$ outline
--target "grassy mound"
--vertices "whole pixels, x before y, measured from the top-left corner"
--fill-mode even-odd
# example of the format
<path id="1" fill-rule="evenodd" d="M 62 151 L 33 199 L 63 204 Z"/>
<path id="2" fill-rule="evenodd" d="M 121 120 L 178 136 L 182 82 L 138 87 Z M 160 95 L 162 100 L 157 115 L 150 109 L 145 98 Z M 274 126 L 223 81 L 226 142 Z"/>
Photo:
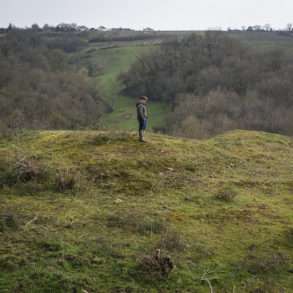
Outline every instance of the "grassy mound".
<path id="1" fill-rule="evenodd" d="M 217 292 L 292 292 L 293 222 L 292 206 L 293 182 L 292 172 L 293 152 L 293 139 L 278 135 L 255 132 L 235 131 L 204 141 L 185 140 L 152 134 L 148 136 L 149 143 L 138 144 L 135 133 L 123 132 L 76 132 L 60 131 L 26 133 L 11 139 L 1 139 L 0 147 L 0 292 L 208 292 L 210 283 Z M 154 256 L 159 249 L 164 261 L 158 262 Z"/>

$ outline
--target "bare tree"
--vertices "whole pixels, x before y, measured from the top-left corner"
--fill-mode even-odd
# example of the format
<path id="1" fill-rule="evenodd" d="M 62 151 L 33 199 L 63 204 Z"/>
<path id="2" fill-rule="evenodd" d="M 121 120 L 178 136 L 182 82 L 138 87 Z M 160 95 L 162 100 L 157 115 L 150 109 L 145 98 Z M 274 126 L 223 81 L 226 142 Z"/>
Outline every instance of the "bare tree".
<path id="1" fill-rule="evenodd" d="M 268 32 L 273 30 L 272 29 L 272 28 L 270 24 L 265 24 L 264 26 L 264 30 Z"/>
<path id="2" fill-rule="evenodd" d="M 288 23 L 286 28 L 288 32 L 289 30 L 289 32 L 293 31 L 293 24 L 292 23 Z"/>

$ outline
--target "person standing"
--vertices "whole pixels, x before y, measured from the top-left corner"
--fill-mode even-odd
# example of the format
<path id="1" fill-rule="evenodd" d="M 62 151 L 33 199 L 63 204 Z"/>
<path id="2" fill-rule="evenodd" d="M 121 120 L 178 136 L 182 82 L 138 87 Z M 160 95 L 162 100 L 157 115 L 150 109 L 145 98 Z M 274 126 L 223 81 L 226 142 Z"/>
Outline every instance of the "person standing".
<path id="1" fill-rule="evenodd" d="M 144 96 L 141 96 L 138 101 L 136 105 L 137 111 L 137 118 L 139 126 L 139 141 L 141 142 L 145 142 L 144 137 L 144 133 L 147 127 L 148 117 L 148 112 L 147 107 L 148 97 Z"/>

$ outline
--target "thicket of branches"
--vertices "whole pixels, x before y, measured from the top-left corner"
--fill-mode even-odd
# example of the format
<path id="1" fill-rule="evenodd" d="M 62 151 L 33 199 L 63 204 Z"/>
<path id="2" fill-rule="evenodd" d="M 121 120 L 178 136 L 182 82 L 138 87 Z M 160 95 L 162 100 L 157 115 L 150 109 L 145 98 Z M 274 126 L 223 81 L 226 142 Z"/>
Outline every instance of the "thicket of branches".
<path id="1" fill-rule="evenodd" d="M 160 100 L 171 104 L 173 110 L 170 115 L 166 131 L 178 135 L 193 137 L 205 137 L 235 128 L 262 130 L 287 134 L 293 134 L 292 116 L 293 112 L 293 60 L 282 51 L 276 50 L 261 54 L 247 48 L 237 41 L 226 37 L 222 34 L 208 33 L 202 36 L 194 35 L 183 40 L 165 43 L 157 50 L 148 55 L 141 58 L 133 65 L 129 71 L 121 77 L 124 83 L 126 93 L 134 96 L 141 95 L 148 95 L 154 100 Z"/>
<path id="2" fill-rule="evenodd" d="M 86 72 L 80 70 L 69 64 L 68 57 L 64 51 L 53 47 L 54 43 L 49 44 L 45 41 L 36 33 L 29 31 L 10 31 L 0 39 L 0 129 L 14 129 L 18 128 L 45 129 L 55 129 L 64 128 L 71 129 L 91 125 L 96 123 L 101 114 L 103 106 L 100 98 L 97 92 L 91 84 Z"/>

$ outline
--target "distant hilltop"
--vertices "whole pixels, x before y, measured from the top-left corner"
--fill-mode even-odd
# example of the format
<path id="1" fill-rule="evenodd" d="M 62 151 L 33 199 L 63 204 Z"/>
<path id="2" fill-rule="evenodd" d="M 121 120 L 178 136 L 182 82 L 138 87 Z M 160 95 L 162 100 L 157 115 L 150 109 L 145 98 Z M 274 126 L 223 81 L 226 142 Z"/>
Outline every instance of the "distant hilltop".
<path id="1" fill-rule="evenodd" d="M 32 30 L 49 32 L 52 31 L 57 32 L 55 31 L 70 32 L 79 32 L 98 31 L 102 32 L 113 31 L 134 31 L 145 32 L 168 31 L 199 31 L 196 28 L 188 30 L 180 29 L 176 30 L 172 29 L 166 30 L 155 29 L 150 27 L 146 27 L 141 29 L 135 29 L 123 27 L 113 27 L 109 28 L 103 25 L 96 27 L 89 27 L 84 25 L 80 25 L 75 23 L 62 23 L 55 25 L 44 24 L 43 26 L 37 24 L 33 24 L 29 27 L 18 27 L 11 23 L 5 28 L 5 27 L 0 28 L 0 32 L 19 29 L 32 29 Z M 250 31 L 263 32 L 282 31 L 293 32 L 293 23 L 288 23 L 285 28 L 275 28 L 268 24 L 261 25 L 257 24 L 251 25 L 244 25 L 240 27 L 229 27 L 225 28 L 218 26 L 207 27 L 206 31 Z"/>
<path id="2" fill-rule="evenodd" d="M 102 32 L 113 31 L 136 31 L 138 30 L 133 29 L 129 28 L 119 27 L 108 28 L 102 25 L 101 25 L 97 27 L 88 27 L 84 25 L 79 25 L 75 23 L 61 23 L 57 25 L 56 26 L 47 24 L 41 26 L 37 24 L 32 24 L 32 26 L 30 27 L 17 27 L 17 26 L 13 24 L 9 24 L 6 28 L 0 28 L 0 31 L 7 31 L 25 29 L 30 29 L 35 31 L 54 32 L 58 31 L 65 32 L 79 32 L 98 31 Z M 137 31 L 139 31 L 148 32 L 153 32 L 156 30 L 150 27 L 147 27 L 140 30 Z"/>

